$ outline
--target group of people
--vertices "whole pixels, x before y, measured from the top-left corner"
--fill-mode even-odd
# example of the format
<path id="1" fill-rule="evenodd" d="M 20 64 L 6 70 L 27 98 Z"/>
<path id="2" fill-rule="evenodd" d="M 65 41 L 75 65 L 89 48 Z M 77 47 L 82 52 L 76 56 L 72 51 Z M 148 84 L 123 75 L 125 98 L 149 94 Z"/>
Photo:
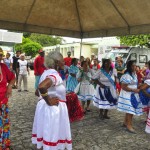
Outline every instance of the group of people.
<path id="1" fill-rule="evenodd" d="M 50 52 L 50 54 L 45 57 L 45 65 L 47 69 L 41 76 L 38 88 L 39 94 L 42 100 L 38 102 L 34 119 L 32 141 L 39 148 L 43 147 L 43 149 L 53 149 L 53 145 L 55 145 L 54 149 L 64 149 L 65 146 L 68 150 L 72 147 L 69 121 L 68 117 L 70 117 L 66 112 L 66 104 L 69 105 L 68 112 L 70 111 L 70 107 L 76 108 L 77 105 L 70 105 L 69 104 L 66 94 L 71 93 L 76 94 L 81 102 L 82 108 L 83 113 L 85 114 L 91 111 L 90 108 L 90 103 L 92 99 L 94 105 L 99 109 L 99 116 L 101 120 L 110 119 L 107 112 L 111 109 L 117 109 L 117 110 L 125 113 L 125 117 L 122 125 L 131 133 L 136 133 L 133 127 L 132 123 L 133 115 L 139 116 L 143 114 L 144 109 L 149 110 L 150 90 L 148 90 L 150 86 L 150 80 L 148 71 L 150 68 L 150 62 L 148 62 L 148 66 L 146 66 L 140 70 L 141 80 L 142 82 L 138 83 L 139 73 L 139 66 L 136 66 L 136 62 L 131 60 L 125 65 L 121 57 L 116 58 L 115 64 L 112 63 L 111 59 L 102 59 L 102 65 L 100 66 L 98 61 L 96 57 L 91 57 L 94 59 L 84 58 L 82 55 L 79 60 L 75 58 L 71 58 L 71 54 L 72 53 L 68 52 L 68 57 L 62 59 L 62 55 L 57 52 Z M 146 132 L 150 134 L 150 113 L 147 119 Z M 48 105 L 52 106 L 54 107 L 48 107 Z M 51 130 L 49 126 L 53 127 Z M 80 113 L 76 113 L 77 116 Z M 45 125 L 43 126 L 42 121 Z M 85 103 L 87 103 L 86 108 Z M 46 113 L 49 112 L 49 115 Z M 93 60 L 93 64 L 91 63 Z M 64 126 L 62 127 L 62 123 Z M 61 127 L 61 131 L 59 130 Z M 64 131 L 62 134 L 62 130 Z"/>
<path id="2" fill-rule="evenodd" d="M 141 69 L 136 65 L 135 61 L 131 60 L 125 65 L 121 57 L 117 57 L 114 65 L 110 59 L 102 59 L 101 67 L 98 60 L 93 54 L 91 58 L 84 58 L 82 55 L 79 60 L 75 58 L 71 58 L 71 52 L 68 52 L 68 57 L 63 59 L 62 54 L 56 51 L 51 52 L 45 56 L 44 50 L 39 50 L 39 55 L 34 62 L 35 86 L 35 93 L 38 98 L 34 119 L 32 133 L 32 143 L 37 145 L 37 149 L 50 150 L 66 149 L 71 150 L 72 148 L 72 144 L 70 124 L 71 120 L 74 120 L 72 116 L 81 120 L 85 114 L 91 112 L 90 105 L 91 101 L 93 101 L 93 105 L 99 109 L 99 116 L 101 120 L 110 119 L 108 112 L 111 109 L 117 109 L 117 110 L 125 113 L 125 117 L 122 125 L 131 133 L 135 133 L 132 123 L 133 115 L 141 116 L 145 110 L 147 111 L 146 132 L 150 134 L 150 115 L 149 111 L 150 107 L 150 61 Z M 8 98 L 10 97 L 15 80 L 15 76 L 13 72 L 18 73 L 18 67 L 19 69 L 19 76 L 26 70 L 26 75 L 28 71 L 28 65 L 24 62 L 23 55 L 19 52 L 17 52 L 16 57 L 18 57 L 16 68 L 17 70 L 9 68 L 7 64 L 4 64 L 3 53 L 2 49 L 0 49 L 0 97 L 1 101 L 0 110 L 1 117 L 0 118 L 0 147 L 7 150 L 10 150 L 10 130 L 8 114 Z"/>
<path id="3" fill-rule="evenodd" d="M 29 68 L 27 60 L 25 60 L 25 54 L 22 54 L 21 51 L 16 51 L 16 55 L 12 57 L 11 58 L 11 54 L 8 52 L 5 57 L 4 53 L 1 61 L 1 62 L 5 64 L 9 70 L 15 74 L 16 80 L 15 84 L 13 86 L 14 89 L 18 89 L 18 92 L 21 92 L 22 91 L 22 87 L 21 86 L 23 80 L 24 87 L 24 91 L 27 92 L 28 92 L 28 83 L 27 76 L 29 73 Z"/>

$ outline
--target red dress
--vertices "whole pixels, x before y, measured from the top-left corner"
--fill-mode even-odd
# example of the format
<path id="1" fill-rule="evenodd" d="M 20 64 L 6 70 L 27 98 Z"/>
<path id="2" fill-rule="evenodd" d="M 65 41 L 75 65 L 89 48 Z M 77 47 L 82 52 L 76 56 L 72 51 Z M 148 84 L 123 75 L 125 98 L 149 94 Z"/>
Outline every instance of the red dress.
<path id="1" fill-rule="evenodd" d="M 6 150 L 5 149 L 10 147 L 10 124 L 9 115 L 8 117 L 9 110 L 7 102 L 8 102 L 8 98 L 6 97 L 7 87 L 7 83 L 8 83 L 15 78 L 14 74 L 11 72 L 5 64 L 0 63 L 0 70 L 1 68 L 0 77 L 0 149 Z"/>
<path id="2" fill-rule="evenodd" d="M 78 121 L 82 119 L 83 119 L 84 115 L 83 110 L 78 99 L 77 95 L 73 92 L 72 93 L 68 93 L 66 96 L 66 100 L 68 100 L 66 102 L 68 110 L 70 122 Z"/>

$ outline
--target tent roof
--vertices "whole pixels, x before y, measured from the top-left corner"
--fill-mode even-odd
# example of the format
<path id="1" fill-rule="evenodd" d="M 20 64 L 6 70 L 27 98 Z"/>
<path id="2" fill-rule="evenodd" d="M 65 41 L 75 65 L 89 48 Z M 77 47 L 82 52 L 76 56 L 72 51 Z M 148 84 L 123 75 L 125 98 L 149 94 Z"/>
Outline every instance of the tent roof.
<path id="1" fill-rule="evenodd" d="M 5 29 L 21 31 L 34 32 L 55 35 L 67 36 L 71 37 L 84 38 L 98 37 L 111 36 L 123 35 L 134 34 L 150 33 L 150 0 L 8 0 L 0 0 L 0 28 Z"/>

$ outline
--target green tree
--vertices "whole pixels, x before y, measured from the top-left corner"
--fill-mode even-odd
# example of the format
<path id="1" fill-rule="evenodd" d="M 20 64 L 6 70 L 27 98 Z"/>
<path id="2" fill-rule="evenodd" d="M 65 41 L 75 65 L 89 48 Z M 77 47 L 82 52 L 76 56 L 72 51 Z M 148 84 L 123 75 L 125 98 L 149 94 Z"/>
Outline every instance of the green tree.
<path id="1" fill-rule="evenodd" d="M 26 54 L 28 56 L 35 57 L 36 55 L 37 53 L 38 55 L 38 50 L 42 48 L 42 46 L 38 43 L 34 42 L 28 38 L 24 38 L 23 36 L 23 42 L 20 44 L 16 44 L 15 47 L 15 51 L 20 50 Z"/>
<path id="2" fill-rule="evenodd" d="M 62 44 L 63 38 L 57 36 L 53 37 L 55 36 L 51 36 L 43 34 L 32 33 L 29 38 L 33 41 L 39 43 L 44 47 L 45 46 L 51 46 L 59 44 Z"/>
<path id="3" fill-rule="evenodd" d="M 23 51 L 27 56 L 31 56 L 32 58 L 36 56 L 38 54 L 38 50 L 42 48 L 42 46 L 38 43 L 34 42 L 30 42 L 23 45 Z"/>
<path id="4" fill-rule="evenodd" d="M 117 37 L 120 39 L 120 43 L 124 45 L 131 46 L 138 46 L 143 47 L 144 46 L 150 48 L 150 34 L 144 34 L 146 35 L 140 34 L 142 35 L 135 35 L 125 36 Z"/>

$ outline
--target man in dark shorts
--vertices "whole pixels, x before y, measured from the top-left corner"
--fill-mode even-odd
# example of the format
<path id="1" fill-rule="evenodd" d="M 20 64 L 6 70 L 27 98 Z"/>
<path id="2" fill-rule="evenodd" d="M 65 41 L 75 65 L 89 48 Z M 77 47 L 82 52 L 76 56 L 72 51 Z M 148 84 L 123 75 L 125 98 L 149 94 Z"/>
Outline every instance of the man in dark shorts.
<path id="1" fill-rule="evenodd" d="M 17 88 L 18 82 L 18 78 L 17 65 L 18 61 L 20 58 L 21 51 L 16 51 L 16 56 L 13 56 L 13 71 L 16 76 L 16 83 L 13 88 Z"/>

